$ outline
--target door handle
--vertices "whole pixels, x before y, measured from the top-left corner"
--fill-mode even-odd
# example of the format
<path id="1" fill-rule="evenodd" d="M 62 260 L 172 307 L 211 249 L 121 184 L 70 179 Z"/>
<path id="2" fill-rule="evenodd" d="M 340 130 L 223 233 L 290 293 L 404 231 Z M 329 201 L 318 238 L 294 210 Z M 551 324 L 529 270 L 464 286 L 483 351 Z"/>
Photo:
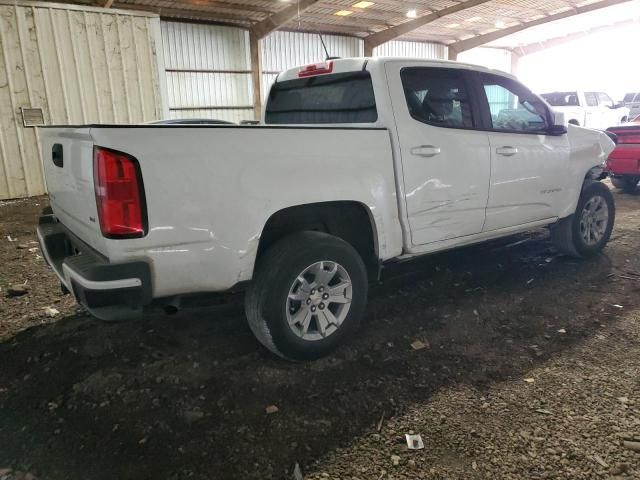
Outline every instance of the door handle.
<path id="1" fill-rule="evenodd" d="M 441 153 L 441 148 L 431 145 L 423 145 L 421 146 L 413 147 L 411 150 L 411 154 L 418 156 L 427 157 L 432 157 L 437 155 Z"/>
<path id="2" fill-rule="evenodd" d="M 518 153 L 518 149 L 516 147 L 508 146 L 504 146 L 496 149 L 496 153 L 505 156 L 512 156 Z"/>

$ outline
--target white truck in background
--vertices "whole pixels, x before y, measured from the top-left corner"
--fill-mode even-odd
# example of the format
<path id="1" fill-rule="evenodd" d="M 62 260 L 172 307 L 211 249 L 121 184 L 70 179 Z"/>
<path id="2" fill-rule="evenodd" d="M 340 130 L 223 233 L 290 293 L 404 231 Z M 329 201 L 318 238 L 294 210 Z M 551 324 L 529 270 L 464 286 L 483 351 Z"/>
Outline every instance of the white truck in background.
<path id="1" fill-rule="evenodd" d="M 274 353 L 295 360 L 319 358 L 356 332 L 365 311 L 369 281 L 377 279 L 385 262 L 423 255 L 504 236 L 542 226 L 551 226 L 552 240 L 563 253 L 585 258 L 600 252 L 610 237 L 616 209 L 609 189 L 600 182 L 603 164 L 615 145 L 605 133 L 569 126 L 538 97 L 508 74 L 456 62 L 390 58 L 352 58 L 315 64 L 282 72 L 271 88 L 261 125 L 81 125 L 42 128 L 42 144 L 51 208 L 42 215 L 37 234 L 45 257 L 67 290 L 96 317 L 108 320 L 134 317 L 153 304 L 176 309 L 194 295 L 245 289 L 246 314 L 255 336 Z"/>
<path id="2" fill-rule="evenodd" d="M 555 111 L 563 112 L 569 124 L 602 130 L 625 123 L 629 118 L 630 109 L 622 104 L 617 104 L 612 100 L 610 96 L 603 92 L 565 91 L 543 93 L 541 96 L 552 106 Z"/>

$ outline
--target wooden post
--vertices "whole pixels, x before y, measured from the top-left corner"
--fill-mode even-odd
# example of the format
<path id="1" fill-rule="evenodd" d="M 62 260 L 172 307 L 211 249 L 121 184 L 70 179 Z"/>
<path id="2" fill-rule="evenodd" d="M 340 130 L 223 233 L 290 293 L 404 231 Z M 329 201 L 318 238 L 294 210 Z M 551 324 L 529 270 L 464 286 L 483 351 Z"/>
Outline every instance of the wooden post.
<path id="1" fill-rule="evenodd" d="M 517 74 L 519 66 L 521 56 L 517 53 L 512 50 L 510 51 L 511 55 L 511 69 L 510 73 L 515 76 L 517 76 Z"/>
<path id="2" fill-rule="evenodd" d="M 262 108 L 262 101 L 261 97 L 262 89 L 261 51 L 260 44 L 260 40 L 254 32 L 250 30 L 249 35 L 251 66 L 251 73 L 253 92 L 253 102 L 255 118 L 257 120 L 261 120 Z"/>
<path id="3" fill-rule="evenodd" d="M 368 42 L 365 37 L 364 42 L 364 56 L 367 57 L 373 57 L 373 52 L 374 46 L 369 42 Z"/>

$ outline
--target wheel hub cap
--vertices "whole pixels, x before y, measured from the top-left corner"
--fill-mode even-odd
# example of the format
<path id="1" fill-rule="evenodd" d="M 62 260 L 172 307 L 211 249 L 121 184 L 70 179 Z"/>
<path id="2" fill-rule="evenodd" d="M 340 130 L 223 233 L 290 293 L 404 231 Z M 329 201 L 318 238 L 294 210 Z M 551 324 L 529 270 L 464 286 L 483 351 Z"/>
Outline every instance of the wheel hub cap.
<path id="1" fill-rule="evenodd" d="M 344 321 L 351 307 L 352 291 L 352 282 L 347 272 L 340 264 L 330 261 L 321 261 L 313 264 L 302 271 L 294 281 L 289 291 L 285 307 L 289 326 L 294 334 L 305 340 L 312 341 L 322 340 L 336 332 Z"/>
<path id="2" fill-rule="evenodd" d="M 580 231 L 582 238 L 588 246 L 596 245 L 604 236 L 608 226 L 609 214 L 608 206 L 605 199 L 601 196 L 594 196 L 586 202 L 581 213 L 580 224 Z"/>

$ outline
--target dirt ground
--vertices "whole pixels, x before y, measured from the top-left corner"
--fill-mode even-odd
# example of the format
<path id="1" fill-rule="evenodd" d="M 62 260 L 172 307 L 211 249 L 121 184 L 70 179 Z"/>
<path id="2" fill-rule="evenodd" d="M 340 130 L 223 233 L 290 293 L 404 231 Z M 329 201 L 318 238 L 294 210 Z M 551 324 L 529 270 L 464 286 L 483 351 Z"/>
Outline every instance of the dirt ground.
<path id="1" fill-rule="evenodd" d="M 253 338 L 245 322 L 239 297 L 212 309 L 183 312 L 175 316 L 150 315 L 139 321 L 106 325 L 88 317 L 65 295 L 34 247 L 36 215 L 47 204 L 44 198 L 0 203 L 0 479 L 74 480 L 79 479 L 293 479 L 296 463 L 306 479 L 533 479 L 640 478 L 640 409 L 640 196 L 615 193 L 619 213 L 613 238 L 603 255 L 584 262 L 558 256 L 543 230 L 386 268 L 385 281 L 372 289 L 365 327 L 353 342 L 326 359 L 307 364 L 288 364 L 267 353 Z M 404 434 L 421 434 L 425 449 L 408 450 Z M 25 285 L 27 295 L 7 297 L 10 285 Z"/>

